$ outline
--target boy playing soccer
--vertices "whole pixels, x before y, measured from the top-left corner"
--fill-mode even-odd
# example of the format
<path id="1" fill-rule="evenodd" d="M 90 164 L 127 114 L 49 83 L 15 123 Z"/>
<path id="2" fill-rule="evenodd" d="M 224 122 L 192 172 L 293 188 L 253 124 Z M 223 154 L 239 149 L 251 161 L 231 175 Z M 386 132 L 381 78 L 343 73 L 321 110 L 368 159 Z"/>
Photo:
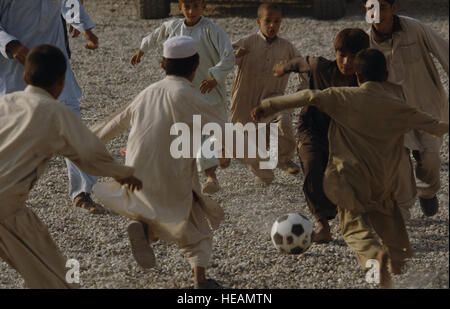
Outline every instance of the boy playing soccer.
<path id="1" fill-rule="evenodd" d="M 216 114 L 224 121 L 228 121 L 228 112 L 226 96 L 225 77 L 232 71 L 235 61 L 233 50 L 227 35 L 224 30 L 209 19 L 202 16 L 204 10 L 206 6 L 206 0 L 179 0 L 179 9 L 186 18 L 180 19 L 174 19 L 166 22 L 143 39 L 140 48 L 132 58 L 130 63 L 133 65 L 139 64 L 141 58 L 148 50 L 156 48 L 159 44 L 172 37 L 182 35 L 191 37 L 198 42 L 198 50 L 200 58 L 200 64 L 194 79 L 193 85 L 198 88 L 203 95 L 204 99 L 214 108 Z M 198 162 L 199 171 L 204 171 L 205 175 L 207 179 L 202 189 L 204 193 L 211 194 L 217 192 L 220 188 L 215 172 L 219 163 L 218 159 L 214 157 L 210 159 L 199 157 Z"/>
<path id="2" fill-rule="evenodd" d="M 81 121 L 70 109 L 56 100 L 65 86 L 66 58 L 58 48 L 48 45 L 40 45 L 30 51 L 26 59 L 24 80 L 28 85 L 25 91 L 14 92 L 0 98 L 0 257 L 19 272 L 24 279 L 28 288 L 66 288 L 73 287 L 66 282 L 66 261 L 52 239 L 46 227 L 25 203 L 31 189 L 45 169 L 52 156 L 56 154 L 66 157 L 83 169 L 94 175 L 113 177 L 119 182 L 129 184 L 131 191 L 142 186 L 141 182 L 133 176 L 133 168 L 120 165 L 108 154 L 104 145 Z"/>
<path id="3" fill-rule="evenodd" d="M 284 94 L 289 78 L 288 74 L 281 78 L 275 78 L 272 73 L 273 66 L 280 61 L 287 61 L 300 55 L 292 44 L 286 40 L 278 36 L 282 18 L 282 12 L 279 5 L 271 3 L 265 3 L 259 6 L 257 22 L 260 29 L 258 33 L 247 36 L 234 43 L 233 47 L 238 49 L 236 53 L 236 75 L 233 87 L 231 104 L 232 122 L 246 124 L 253 121 L 249 112 L 260 103 L 263 98 Z M 292 128 L 292 121 L 290 111 L 285 111 L 275 121 L 278 125 L 278 167 L 292 175 L 298 174 L 299 170 L 298 166 L 290 160 L 295 149 L 295 139 Z M 273 178 L 273 172 L 269 170 L 256 170 L 258 181 L 269 184 Z"/>
<path id="4" fill-rule="evenodd" d="M 400 179 L 398 166 L 404 155 L 404 135 L 411 130 L 424 130 L 436 136 L 441 136 L 448 132 L 449 127 L 446 123 L 436 120 L 429 115 L 407 105 L 402 97 L 398 95 L 398 86 L 386 83 L 388 75 L 385 57 L 379 50 L 367 49 L 358 53 L 354 65 L 359 87 L 332 87 L 323 91 L 313 90 L 304 90 L 291 95 L 264 100 L 261 106 L 255 109 L 252 113 L 256 120 L 272 115 L 282 110 L 310 105 L 315 106 L 330 117 L 329 133 L 329 159 L 324 178 L 324 189 L 328 198 L 337 205 L 340 225 L 344 240 L 356 254 L 363 269 L 367 269 L 369 260 L 376 259 L 379 264 L 379 277 L 381 287 L 390 287 L 390 274 L 388 266 L 394 274 L 400 273 L 405 259 L 413 255 L 404 221 L 395 199 L 395 191 Z"/>
<path id="5" fill-rule="evenodd" d="M 63 19 L 68 19 L 71 25 L 81 32 L 89 42 L 84 47 L 88 49 L 96 49 L 98 45 L 98 39 L 91 29 L 95 26 L 81 4 L 79 7 L 78 18 L 69 19 L 70 11 L 73 1 L 63 0 L 44 0 L 24 1 L 0 0 L 0 96 L 16 91 L 24 90 L 27 86 L 23 80 L 25 58 L 30 49 L 37 45 L 50 44 L 59 47 L 66 57 L 67 65 L 65 87 L 58 100 L 69 108 L 81 119 L 79 100 L 82 96 L 82 92 L 71 69 L 63 24 L 60 19 L 63 12 Z M 96 181 L 96 177 L 79 170 L 75 164 L 66 159 L 69 179 L 69 195 L 74 206 L 89 210 L 92 213 L 103 213 L 104 209 L 92 200 L 90 195 L 92 186 Z"/>
<path id="6" fill-rule="evenodd" d="M 379 50 L 386 56 L 389 72 L 389 81 L 402 86 L 406 99 L 406 104 L 428 113 L 433 117 L 449 123 L 448 99 L 431 54 L 435 56 L 447 74 L 449 70 L 449 42 L 436 32 L 416 19 L 395 15 L 398 4 L 398 0 L 380 0 L 380 23 L 374 22 L 370 30 L 370 46 Z M 425 132 L 413 131 L 406 135 L 405 146 L 411 150 L 416 161 L 417 193 L 423 213 L 427 216 L 434 216 L 438 211 L 439 204 L 436 195 L 440 188 L 440 168 L 441 164 L 440 151 L 443 139 L 437 139 Z M 401 175 L 406 183 L 410 177 L 414 182 L 414 176 L 412 170 L 405 170 Z M 413 202 L 408 207 L 412 207 Z"/>
<path id="7" fill-rule="evenodd" d="M 328 161 L 328 132 L 330 117 L 313 106 L 305 106 L 300 113 L 298 131 L 299 140 L 298 145 L 298 153 L 304 175 L 303 191 L 309 208 L 317 220 L 319 227 L 312 240 L 319 243 L 330 242 L 332 238 L 328 221 L 334 219 L 337 213 L 336 207 L 326 196 L 323 191 L 323 177 Z M 323 90 L 330 87 L 358 86 L 353 64 L 356 54 L 360 51 L 369 47 L 369 37 L 363 30 L 355 28 L 348 28 L 339 32 L 334 41 L 336 60 L 332 61 L 321 57 L 298 57 L 286 63 L 278 63 L 274 68 L 274 76 L 285 77 L 289 72 L 308 73 L 309 79 L 309 88 Z"/>
<path id="8" fill-rule="evenodd" d="M 113 185 L 98 184 L 94 188 L 95 193 L 107 207 L 125 216 L 138 221 L 130 224 L 128 230 L 133 254 L 138 264 L 145 268 L 154 267 L 156 262 L 155 255 L 149 242 L 159 239 L 177 243 L 181 251 L 185 253 L 194 273 L 195 288 L 220 288 L 213 279 L 206 280 L 205 269 L 211 256 L 212 246 L 212 231 L 210 227 L 217 228 L 224 215 L 222 208 L 213 200 L 202 194 L 196 169 L 196 159 L 192 156 L 179 156 L 174 154 L 172 144 L 181 137 L 175 137 L 171 130 L 182 126 L 188 128 L 192 133 L 194 125 L 193 116 L 201 115 L 202 121 L 218 123 L 223 129 L 225 123 L 214 115 L 214 109 L 193 86 L 196 70 L 199 65 L 198 47 L 193 38 L 186 36 L 177 36 L 165 41 L 164 46 L 162 66 L 167 75 L 164 79 L 146 88 L 130 103 L 111 117 L 96 126 L 94 130 L 101 139 L 106 142 L 126 130 L 130 130 L 127 146 L 126 163 L 135 167 L 137 175 L 150 185 L 144 187 L 142 191 L 133 194 Z M 190 148 L 190 139 L 182 146 Z"/>

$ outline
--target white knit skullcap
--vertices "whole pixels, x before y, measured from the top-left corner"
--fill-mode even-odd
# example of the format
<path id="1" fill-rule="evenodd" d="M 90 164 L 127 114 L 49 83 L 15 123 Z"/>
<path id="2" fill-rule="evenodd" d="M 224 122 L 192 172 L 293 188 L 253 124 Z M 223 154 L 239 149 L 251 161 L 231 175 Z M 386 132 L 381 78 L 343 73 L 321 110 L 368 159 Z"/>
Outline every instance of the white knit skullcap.
<path id="1" fill-rule="evenodd" d="M 164 42 L 163 47 L 163 58 L 174 59 L 187 58 L 193 56 L 198 52 L 197 45 L 196 41 L 192 37 L 186 36 L 176 36 L 171 38 Z"/>

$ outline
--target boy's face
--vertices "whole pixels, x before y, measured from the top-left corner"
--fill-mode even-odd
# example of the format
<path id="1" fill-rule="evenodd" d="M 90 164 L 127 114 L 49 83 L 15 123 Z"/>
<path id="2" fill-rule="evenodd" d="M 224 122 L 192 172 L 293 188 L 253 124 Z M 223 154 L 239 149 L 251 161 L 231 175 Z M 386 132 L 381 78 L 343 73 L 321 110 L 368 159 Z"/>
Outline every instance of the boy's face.
<path id="1" fill-rule="evenodd" d="M 202 0 L 195 0 L 193 1 L 185 1 L 179 2 L 179 9 L 185 17 L 185 21 L 188 26 L 192 26 L 196 24 L 200 19 L 206 6 L 205 2 Z"/>
<path id="2" fill-rule="evenodd" d="M 263 11 L 257 19 L 257 22 L 259 26 L 262 33 L 269 39 L 275 39 L 279 31 L 281 23 L 282 17 L 281 12 L 272 10 L 263 10 Z"/>
<path id="3" fill-rule="evenodd" d="M 336 50 L 336 55 L 337 65 L 340 72 L 345 76 L 350 76 L 354 74 L 355 73 L 354 66 L 354 62 L 356 55 L 351 53 L 347 51 Z"/>
<path id="4" fill-rule="evenodd" d="M 392 7 L 387 1 L 383 0 L 379 0 L 380 6 L 380 23 L 376 24 L 374 21 L 373 25 L 378 32 L 382 33 L 386 33 L 390 31 L 392 26 L 393 21 L 393 17 L 397 9 L 397 2 L 393 2 Z M 366 13 L 369 9 L 371 8 L 366 8 Z"/>

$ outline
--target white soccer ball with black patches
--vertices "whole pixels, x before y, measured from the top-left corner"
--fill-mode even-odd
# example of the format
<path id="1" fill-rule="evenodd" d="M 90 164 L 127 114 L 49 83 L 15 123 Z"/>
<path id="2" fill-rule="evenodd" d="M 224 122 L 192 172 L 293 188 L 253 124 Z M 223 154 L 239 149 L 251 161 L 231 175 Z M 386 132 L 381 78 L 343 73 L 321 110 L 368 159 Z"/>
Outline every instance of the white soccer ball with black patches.
<path id="1" fill-rule="evenodd" d="M 310 247 L 313 230 L 312 224 L 307 218 L 300 214 L 295 213 L 292 213 L 279 217 L 273 224 L 271 232 L 271 238 L 273 243 L 278 250 L 283 253 L 294 254 L 300 254 L 305 252 Z"/>

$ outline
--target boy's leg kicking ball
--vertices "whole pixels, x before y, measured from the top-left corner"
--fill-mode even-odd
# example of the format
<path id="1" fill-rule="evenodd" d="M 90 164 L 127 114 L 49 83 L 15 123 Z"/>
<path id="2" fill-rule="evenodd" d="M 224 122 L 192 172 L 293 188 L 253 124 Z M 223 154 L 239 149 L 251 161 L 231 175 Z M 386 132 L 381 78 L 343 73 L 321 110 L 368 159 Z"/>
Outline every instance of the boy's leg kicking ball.
<path id="1" fill-rule="evenodd" d="M 157 266 L 152 243 L 158 239 L 177 244 L 181 252 L 186 255 L 194 275 L 195 288 L 220 288 L 218 283 L 206 277 L 206 267 L 212 254 L 212 229 L 217 229 L 224 216 L 222 208 L 210 198 L 202 194 L 201 186 L 198 179 L 197 160 L 197 149 L 193 149 L 189 156 L 179 156 L 173 153 L 173 144 L 181 138 L 171 134 L 171 129 L 175 124 L 184 123 L 192 133 L 195 127 L 194 116 L 201 115 L 202 121 L 218 123 L 224 133 L 225 122 L 215 116 L 214 110 L 192 84 L 200 61 L 197 42 L 193 38 L 185 36 L 177 36 L 167 40 L 163 46 L 163 57 L 161 65 L 167 74 L 164 79 L 151 85 L 144 90 L 131 102 L 111 117 L 98 124 L 93 130 L 106 142 L 125 131 L 130 130 L 125 161 L 136 168 L 136 172 L 149 184 L 139 192 L 133 193 L 111 184 L 97 184 L 94 188 L 96 196 L 110 209 L 135 221 L 129 225 L 128 232 L 132 252 L 138 264 L 145 268 L 151 268 Z"/>
<path id="2" fill-rule="evenodd" d="M 404 135 L 412 130 L 424 131 L 437 137 L 442 137 L 449 129 L 449 125 L 405 104 L 405 100 L 398 86 L 386 82 L 388 75 L 386 59 L 382 53 L 375 49 L 366 49 L 357 53 L 354 65 L 359 87 L 331 87 L 323 91 L 304 90 L 291 95 L 263 100 L 262 105 L 251 112 L 256 122 L 283 110 L 307 106 L 315 106 L 330 117 L 329 137 L 329 160 L 324 176 L 324 191 L 329 199 L 337 205 L 341 232 L 346 243 L 355 253 L 362 268 L 367 269 L 369 260 L 377 260 L 380 287 L 391 287 L 390 273 L 401 273 L 401 267 L 405 260 L 413 255 L 403 217 L 396 200 L 396 192 L 401 179 L 398 168 L 404 156 Z M 386 160 L 386 153 L 390 153 L 390 160 Z"/>
<path id="3" fill-rule="evenodd" d="M 329 122 L 329 117 L 314 106 L 308 106 L 302 109 L 299 118 L 298 132 L 299 140 L 297 150 L 304 176 L 303 192 L 307 201 L 308 208 L 316 219 L 318 228 L 312 240 L 317 243 L 326 243 L 332 241 L 331 229 L 328 221 L 335 218 L 337 213 L 336 206 L 326 196 L 323 189 L 323 183 L 324 173 L 328 162 L 329 148 L 328 136 Z M 354 60 L 357 53 L 370 46 L 369 36 L 363 30 L 356 28 L 347 28 L 342 30 L 336 35 L 333 46 L 335 51 L 336 59 L 330 60 L 320 57 L 297 57 L 286 63 L 277 63 L 273 69 L 274 76 L 280 77 L 285 76 L 290 72 L 307 73 L 309 77 L 309 88 L 323 90 L 330 87 L 357 86 L 357 81 L 354 68 Z"/>

